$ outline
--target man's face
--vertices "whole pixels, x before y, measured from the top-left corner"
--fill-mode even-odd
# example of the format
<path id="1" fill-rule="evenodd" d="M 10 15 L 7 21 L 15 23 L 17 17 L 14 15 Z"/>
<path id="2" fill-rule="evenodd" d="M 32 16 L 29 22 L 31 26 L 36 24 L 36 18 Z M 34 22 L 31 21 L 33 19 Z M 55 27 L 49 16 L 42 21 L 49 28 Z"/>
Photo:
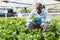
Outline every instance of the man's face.
<path id="1" fill-rule="evenodd" d="M 40 4 L 36 4 L 36 10 L 38 14 L 40 14 L 42 10 L 42 5 Z"/>

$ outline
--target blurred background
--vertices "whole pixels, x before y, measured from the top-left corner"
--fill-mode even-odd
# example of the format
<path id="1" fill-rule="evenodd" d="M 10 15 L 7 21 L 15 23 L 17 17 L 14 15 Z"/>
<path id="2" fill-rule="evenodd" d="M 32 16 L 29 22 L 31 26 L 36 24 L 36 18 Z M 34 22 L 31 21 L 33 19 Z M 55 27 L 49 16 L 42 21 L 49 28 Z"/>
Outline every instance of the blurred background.
<path id="1" fill-rule="evenodd" d="M 52 17 L 56 17 L 56 15 L 59 19 L 60 17 L 60 1 L 58 0 L 0 0 L 0 17 L 27 17 L 31 11 L 32 10 L 35 8 L 35 4 L 37 3 L 41 3 L 47 7 L 45 8 L 47 8 L 49 13 Z"/>

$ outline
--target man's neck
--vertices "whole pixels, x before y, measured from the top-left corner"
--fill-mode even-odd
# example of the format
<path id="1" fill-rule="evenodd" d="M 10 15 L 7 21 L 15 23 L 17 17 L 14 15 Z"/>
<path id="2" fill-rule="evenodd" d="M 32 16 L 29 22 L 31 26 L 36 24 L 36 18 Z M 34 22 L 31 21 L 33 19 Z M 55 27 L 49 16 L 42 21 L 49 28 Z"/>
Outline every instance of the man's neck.
<path id="1" fill-rule="evenodd" d="M 41 12 L 36 12 L 39 14 L 41 14 Z"/>

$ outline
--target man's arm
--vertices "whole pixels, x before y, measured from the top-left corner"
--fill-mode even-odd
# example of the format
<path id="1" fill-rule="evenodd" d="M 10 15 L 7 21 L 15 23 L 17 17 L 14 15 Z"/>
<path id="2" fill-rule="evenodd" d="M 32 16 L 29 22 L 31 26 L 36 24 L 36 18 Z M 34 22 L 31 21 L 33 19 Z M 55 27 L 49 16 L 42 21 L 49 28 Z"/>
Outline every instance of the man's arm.
<path id="1" fill-rule="evenodd" d="M 27 22 L 32 22 L 32 19 L 31 19 L 33 15 L 33 12 L 31 12 L 27 18 Z"/>
<path id="2" fill-rule="evenodd" d="M 51 17 L 48 13 L 48 10 L 46 10 L 45 13 L 45 18 L 46 16 L 45 23 L 48 23 L 48 25 L 51 21 Z"/>

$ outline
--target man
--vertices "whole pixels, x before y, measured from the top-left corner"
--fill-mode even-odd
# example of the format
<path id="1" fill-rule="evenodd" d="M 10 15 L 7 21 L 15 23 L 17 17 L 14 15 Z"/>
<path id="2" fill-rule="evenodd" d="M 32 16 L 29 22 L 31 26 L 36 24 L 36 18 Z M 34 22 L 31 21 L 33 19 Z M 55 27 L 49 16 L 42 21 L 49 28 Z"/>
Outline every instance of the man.
<path id="1" fill-rule="evenodd" d="M 37 28 L 40 28 L 44 30 L 42 31 L 46 31 L 46 30 L 50 22 L 50 18 L 48 14 L 48 11 L 42 9 L 42 7 L 43 7 L 41 3 L 37 3 L 36 5 L 36 9 L 32 11 L 27 19 L 27 25 L 30 30 Z M 42 19 L 42 21 L 37 23 L 36 23 L 32 20 L 32 16 L 39 17 L 43 18 Z"/>

